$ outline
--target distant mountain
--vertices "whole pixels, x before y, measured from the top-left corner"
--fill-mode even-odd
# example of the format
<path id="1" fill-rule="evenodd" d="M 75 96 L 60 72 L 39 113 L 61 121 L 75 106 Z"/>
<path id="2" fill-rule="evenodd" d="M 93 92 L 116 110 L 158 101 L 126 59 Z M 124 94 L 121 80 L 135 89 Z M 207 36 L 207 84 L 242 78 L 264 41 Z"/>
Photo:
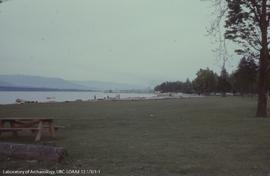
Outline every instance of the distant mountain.
<path id="1" fill-rule="evenodd" d="M 59 78 L 53 78 L 37 76 L 19 75 L 0 75 L 0 91 L 3 90 L 22 90 L 26 91 L 27 90 L 31 91 L 32 90 L 36 91 L 40 90 L 102 90 L 100 91 L 109 90 L 144 90 L 147 88 L 142 86 L 138 85 L 111 82 L 97 81 L 70 81 Z"/>
<path id="2" fill-rule="evenodd" d="M 14 85 L 8 82 L 0 80 L 0 87 L 14 87 Z"/>
<path id="3" fill-rule="evenodd" d="M 3 87 L 13 87 L 32 88 L 39 88 L 58 89 L 75 89 L 86 90 L 89 88 L 82 85 L 76 84 L 72 82 L 64 80 L 65 79 L 56 78 L 52 78 L 36 76 L 16 75 L 0 75 L 0 86 Z"/>
<path id="4" fill-rule="evenodd" d="M 108 82 L 100 81 L 72 81 L 73 83 L 81 85 L 87 87 L 92 90 L 125 90 L 138 90 L 145 89 L 147 88 L 140 85 L 129 84 L 123 83 Z"/>

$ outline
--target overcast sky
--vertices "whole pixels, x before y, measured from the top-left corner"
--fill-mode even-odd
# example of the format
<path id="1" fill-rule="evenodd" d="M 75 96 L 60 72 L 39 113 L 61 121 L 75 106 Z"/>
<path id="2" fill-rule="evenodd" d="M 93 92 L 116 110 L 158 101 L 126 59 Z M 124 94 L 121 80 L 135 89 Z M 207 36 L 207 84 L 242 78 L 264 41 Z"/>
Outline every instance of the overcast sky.
<path id="1" fill-rule="evenodd" d="M 207 34 L 206 28 L 211 22 L 210 4 L 196 0 L 10 0 L 0 5 L 0 74 L 15 74 L 34 75 L 63 78 L 69 80 L 95 80 L 142 84 L 168 80 L 184 80 L 188 77 L 192 79 L 199 68 L 209 67 L 219 72 L 221 63 L 217 61 L 212 50 L 214 46 Z"/>

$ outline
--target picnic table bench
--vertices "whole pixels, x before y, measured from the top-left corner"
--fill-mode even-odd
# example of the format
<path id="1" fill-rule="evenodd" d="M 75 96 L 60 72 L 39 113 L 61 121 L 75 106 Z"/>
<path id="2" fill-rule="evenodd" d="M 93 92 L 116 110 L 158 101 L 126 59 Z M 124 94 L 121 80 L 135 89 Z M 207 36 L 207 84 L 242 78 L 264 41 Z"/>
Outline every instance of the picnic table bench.
<path id="1" fill-rule="evenodd" d="M 31 133 L 36 133 L 35 141 L 39 141 L 44 131 L 44 130 L 48 130 L 50 136 L 54 138 L 55 136 L 55 131 L 60 128 L 64 128 L 60 126 L 55 126 L 53 118 L 0 118 L 0 135 L 4 132 L 12 132 L 14 136 L 18 136 L 18 132 L 27 130 L 33 132 Z"/>

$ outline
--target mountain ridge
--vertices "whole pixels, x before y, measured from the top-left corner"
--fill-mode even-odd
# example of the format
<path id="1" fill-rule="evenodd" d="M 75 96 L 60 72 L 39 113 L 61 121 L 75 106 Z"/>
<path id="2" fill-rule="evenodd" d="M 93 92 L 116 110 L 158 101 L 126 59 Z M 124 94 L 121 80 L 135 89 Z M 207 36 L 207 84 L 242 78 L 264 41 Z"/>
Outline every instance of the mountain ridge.
<path id="1" fill-rule="evenodd" d="M 32 75 L 0 75 L 0 87 L 5 88 L 5 87 L 14 88 L 23 88 L 46 89 L 67 90 L 98 90 L 102 91 L 109 90 L 128 90 L 147 89 L 144 87 L 139 85 L 122 83 L 118 83 L 106 81 L 96 81 L 92 80 L 84 81 L 74 81 L 66 80 L 61 78 L 53 77 L 34 76 Z"/>

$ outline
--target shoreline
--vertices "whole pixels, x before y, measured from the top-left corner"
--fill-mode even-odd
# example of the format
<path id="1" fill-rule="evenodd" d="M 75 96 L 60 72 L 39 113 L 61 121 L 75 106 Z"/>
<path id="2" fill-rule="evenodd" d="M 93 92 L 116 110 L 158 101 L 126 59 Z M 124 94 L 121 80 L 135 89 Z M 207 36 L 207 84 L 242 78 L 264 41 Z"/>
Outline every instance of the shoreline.
<path id="1" fill-rule="evenodd" d="M 38 101 L 26 100 L 18 99 L 13 103 L 4 104 L 0 104 L 2 106 L 7 105 L 11 105 L 30 104 L 37 104 L 56 103 L 65 103 L 84 102 L 93 102 L 112 101 L 138 101 L 157 100 L 176 99 L 197 98 L 202 98 L 206 96 L 204 96 L 195 94 L 191 94 L 173 93 L 162 93 L 149 97 L 144 96 L 140 97 L 130 97 L 120 98 L 120 96 L 112 97 L 107 96 L 107 97 L 95 99 L 91 99 L 85 100 L 81 99 L 71 100 L 58 101 L 54 100 L 46 101 Z"/>

